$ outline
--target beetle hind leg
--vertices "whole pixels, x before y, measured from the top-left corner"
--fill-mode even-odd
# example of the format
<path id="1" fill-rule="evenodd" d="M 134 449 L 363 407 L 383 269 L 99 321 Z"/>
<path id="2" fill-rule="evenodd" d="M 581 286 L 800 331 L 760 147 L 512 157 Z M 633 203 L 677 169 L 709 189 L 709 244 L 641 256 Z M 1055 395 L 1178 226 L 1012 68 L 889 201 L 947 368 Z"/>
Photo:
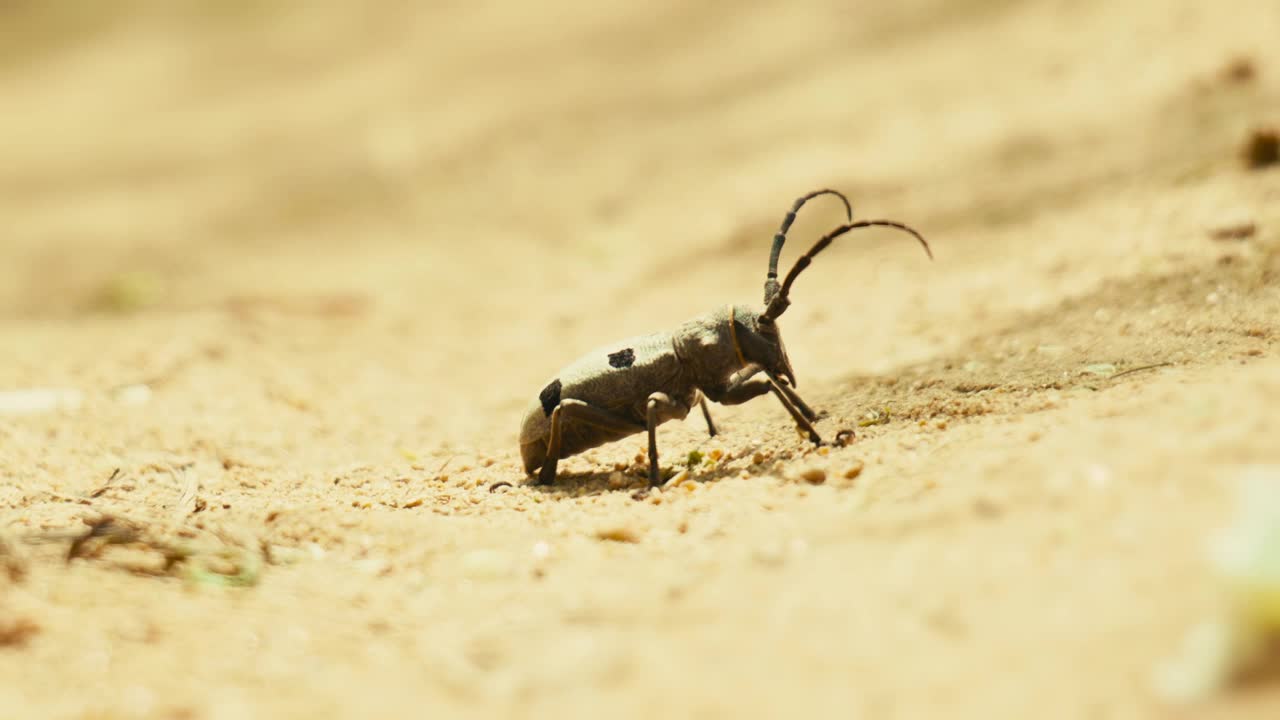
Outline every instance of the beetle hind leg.
<path id="1" fill-rule="evenodd" d="M 629 420 L 576 399 L 564 399 L 551 411 L 546 456 L 534 485 L 549 485 L 554 483 L 556 477 L 558 461 L 562 456 L 562 450 L 564 431 L 564 423 L 571 422 L 593 426 L 609 433 L 632 434 L 643 431 L 645 427 Z"/>

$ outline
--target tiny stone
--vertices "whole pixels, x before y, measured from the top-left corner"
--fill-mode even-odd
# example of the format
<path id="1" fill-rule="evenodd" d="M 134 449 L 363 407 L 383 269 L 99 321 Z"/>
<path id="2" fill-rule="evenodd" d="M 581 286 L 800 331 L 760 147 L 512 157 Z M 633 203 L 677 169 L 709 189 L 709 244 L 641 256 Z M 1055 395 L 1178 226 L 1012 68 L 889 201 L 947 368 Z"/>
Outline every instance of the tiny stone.
<path id="1" fill-rule="evenodd" d="M 639 542 L 640 538 L 639 534 L 632 528 L 620 526 L 610 527 L 597 531 L 596 537 L 601 540 L 616 542 L 633 544 Z"/>
<path id="2" fill-rule="evenodd" d="M 115 393 L 115 399 L 122 404 L 133 406 L 140 406 L 146 404 L 151 398 L 152 392 L 149 386 L 144 384 L 133 384 L 118 389 Z"/>
<path id="3" fill-rule="evenodd" d="M 1280 129 L 1272 128 L 1257 128 L 1248 137 L 1242 150 L 1242 154 L 1246 167 L 1256 170 L 1275 164 L 1280 163 Z"/>
<path id="4" fill-rule="evenodd" d="M 622 472 L 618 471 L 613 471 L 608 478 L 608 483 L 611 488 L 619 488 L 623 487 L 628 483 Z"/>
<path id="5" fill-rule="evenodd" d="M 507 557 L 502 553 L 495 550 L 479 549 L 470 551 L 464 555 L 461 562 L 464 573 L 469 577 L 490 579 L 497 578 L 507 575 L 510 571 L 510 564 Z"/>
<path id="6" fill-rule="evenodd" d="M 766 456 L 761 452 L 758 451 L 753 454 L 752 459 L 752 463 L 755 465 L 759 465 L 763 464 L 766 460 Z"/>
<path id="7" fill-rule="evenodd" d="M 855 479 L 860 476 L 866 464 L 861 460 L 855 460 L 853 464 L 846 468 L 843 474 L 843 477 L 850 480 Z"/>
<path id="8" fill-rule="evenodd" d="M 825 482 L 827 474 L 825 469 L 818 467 L 813 467 L 805 470 L 801 473 L 801 478 L 811 484 L 821 484 Z"/>
<path id="9" fill-rule="evenodd" d="M 690 474 L 688 470 L 682 470 L 670 478 L 664 485 L 664 487 L 675 487 L 680 485 L 687 481 L 690 477 Z"/>
<path id="10" fill-rule="evenodd" d="M 771 543 L 755 549 L 752 556 L 755 561 L 761 564 L 771 566 L 777 566 L 782 564 L 786 558 L 786 548 L 780 543 Z"/>
<path id="11" fill-rule="evenodd" d="M 978 497 L 973 504 L 973 509 L 976 514 L 982 517 L 988 517 L 993 518 L 1002 515 L 1002 508 L 997 502 L 989 498 L 983 497 Z"/>

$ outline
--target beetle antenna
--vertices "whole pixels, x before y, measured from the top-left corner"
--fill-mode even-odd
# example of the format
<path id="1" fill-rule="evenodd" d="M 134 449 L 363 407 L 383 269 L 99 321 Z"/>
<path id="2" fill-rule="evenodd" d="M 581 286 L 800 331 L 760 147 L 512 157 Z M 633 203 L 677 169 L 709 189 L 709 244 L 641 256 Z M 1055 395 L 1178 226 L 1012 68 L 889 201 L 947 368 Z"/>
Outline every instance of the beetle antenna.
<path id="1" fill-rule="evenodd" d="M 852 210 L 848 199 L 840 192 L 830 189 L 821 189 L 807 194 L 797 199 L 785 217 L 778 232 L 775 234 L 769 260 L 769 268 L 765 285 L 765 294 L 764 301 L 767 306 L 777 295 L 780 287 L 777 281 L 777 267 L 782 249 L 786 241 L 786 235 L 795 219 L 798 212 L 807 201 L 817 196 L 829 194 L 839 197 L 845 206 L 848 221 L 852 222 Z"/>
<path id="2" fill-rule="evenodd" d="M 933 259 L 932 253 L 927 241 L 919 232 L 904 224 L 888 220 L 867 220 L 840 226 L 822 238 L 804 255 L 799 258 L 788 273 L 778 293 L 767 301 L 766 308 L 760 319 L 764 321 L 771 321 L 784 313 L 790 303 L 788 297 L 792 284 L 801 272 L 811 264 L 813 258 L 829 246 L 833 240 L 852 230 L 869 227 L 880 226 L 896 228 L 911 234 L 920 242 L 929 258 Z"/>

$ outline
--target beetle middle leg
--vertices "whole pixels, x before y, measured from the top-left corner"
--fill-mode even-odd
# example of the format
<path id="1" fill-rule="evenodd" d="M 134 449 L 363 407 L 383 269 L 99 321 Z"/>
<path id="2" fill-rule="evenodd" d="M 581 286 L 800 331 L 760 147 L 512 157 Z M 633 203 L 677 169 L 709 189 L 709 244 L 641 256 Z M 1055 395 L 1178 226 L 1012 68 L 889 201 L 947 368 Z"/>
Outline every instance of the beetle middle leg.
<path id="1" fill-rule="evenodd" d="M 712 419 L 707 402 L 705 397 L 700 397 L 699 400 L 701 411 L 704 417 L 710 437 L 715 437 L 718 433 L 715 425 Z"/>
<path id="2" fill-rule="evenodd" d="M 540 470 L 536 485 L 549 485 L 554 482 L 560 457 L 563 433 L 563 424 L 569 421 L 589 424 L 606 430 L 630 434 L 641 431 L 643 427 L 629 420 L 576 399 L 562 399 L 550 415 L 550 427 L 548 436 L 546 457 Z"/>
<path id="3" fill-rule="evenodd" d="M 658 456 L 656 444 L 656 427 L 662 420 L 660 416 L 662 411 L 669 410 L 681 415 L 687 413 L 687 408 L 673 399 L 665 393 L 655 392 L 648 396 L 647 407 L 647 418 L 649 469 L 649 479 L 651 487 L 658 487 L 662 483 L 658 463 Z"/>

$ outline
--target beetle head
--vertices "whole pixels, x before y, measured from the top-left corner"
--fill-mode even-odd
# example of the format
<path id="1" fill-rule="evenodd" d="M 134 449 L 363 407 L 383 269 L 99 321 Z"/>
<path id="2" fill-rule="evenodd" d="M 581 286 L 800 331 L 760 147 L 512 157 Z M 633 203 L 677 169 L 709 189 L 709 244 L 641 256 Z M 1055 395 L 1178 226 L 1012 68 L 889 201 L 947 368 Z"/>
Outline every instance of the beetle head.
<path id="1" fill-rule="evenodd" d="M 773 378 L 785 378 L 792 388 L 796 386 L 795 375 L 776 322 L 763 317 L 756 311 L 747 308 L 735 307 L 732 320 L 735 346 L 745 364 L 758 366 Z"/>

